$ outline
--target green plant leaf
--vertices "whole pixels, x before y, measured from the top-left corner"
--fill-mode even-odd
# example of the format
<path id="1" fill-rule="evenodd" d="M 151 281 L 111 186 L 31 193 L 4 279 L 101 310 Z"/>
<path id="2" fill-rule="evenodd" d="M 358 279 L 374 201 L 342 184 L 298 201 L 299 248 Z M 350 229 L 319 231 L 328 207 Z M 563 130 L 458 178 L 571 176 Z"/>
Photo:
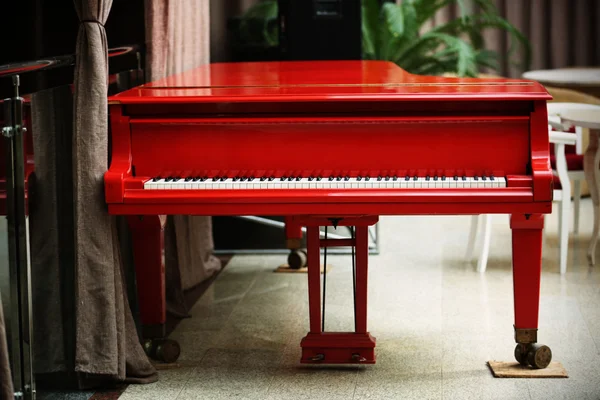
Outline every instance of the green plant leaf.
<path id="1" fill-rule="evenodd" d="M 398 38 L 404 34 L 404 22 L 403 11 L 401 7 L 397 4 L 388 2 L 383 4 L 382 9 L 383 18 L 388 28 L 390 33 L 394 38 Z"/>
<path id="2" fill-rule="evenodd" d="M 255 4 L 248 9 L 241 18 L 240 25 L 240 36 L 246 41 L 250 43 L 261 43 L 270 46 L 277 45 L 278 41 L 277 24 L 275 23 L 278 17 L 278 3 L 274 0 L 267 0 Z"/>
<path id="3" fill-rule="evenodd" d="M 379 56 L 378 46 L 380 41 L 378 37 L 379 35 L 379 21 L 380 9 L 378 0 L 362 0 L 361 8 L 362 20 L 362 50 L 365 58 L 370 59 L 375 59 Z"/>

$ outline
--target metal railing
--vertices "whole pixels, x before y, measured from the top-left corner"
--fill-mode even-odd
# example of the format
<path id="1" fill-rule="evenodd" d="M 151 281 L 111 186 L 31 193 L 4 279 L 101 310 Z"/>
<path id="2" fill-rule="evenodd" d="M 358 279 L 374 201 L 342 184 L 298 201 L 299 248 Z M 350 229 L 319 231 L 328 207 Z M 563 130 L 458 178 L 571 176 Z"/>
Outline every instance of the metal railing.
<path id="1" fill-rule="evenodd" d="M 29 232 L 26 202 L 24 141 L 23 136 L 26 132 L 25 122 L 23 118 L 23 101 L 20 77 L 55 69 L 74 66 L 76 59 L 74 54 L 37 60 L 0 65 L 0 77 L 9 79 L 11 88 L 9 96 L 2 101 L 4 109 L 3 125 L 0 130 L 5 141 L 6 154 L 0 156 L 6 164 L 6 212 L 8 232 L 8 238 L 10 299 L 9 306 L 10 326 L 6 328 L 9 340 L 10 357 L 15 399 L 35 400 L 36 396 L 35 380 L 33 370 L 33 329 L 32 312 L 31 269 L 29 247 Z M 141 51 L 138 45 L 111 48 L 108 55 L 110 61 L 125 55 L 135 55 L 137 62 L 137 69 L 141 70 Z"/>

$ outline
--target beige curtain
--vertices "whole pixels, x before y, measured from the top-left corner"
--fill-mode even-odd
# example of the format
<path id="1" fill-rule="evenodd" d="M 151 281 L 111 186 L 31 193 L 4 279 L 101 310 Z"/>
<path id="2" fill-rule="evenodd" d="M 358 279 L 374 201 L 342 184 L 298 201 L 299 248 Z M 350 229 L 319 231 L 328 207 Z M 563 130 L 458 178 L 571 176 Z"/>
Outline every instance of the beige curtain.
<path id="1" fill-rule="evenodd" d="M 113 0 L 74 0 L 80 22 L 76 46 L 76 58 L 73 100 L 67 87 L 36 93 L 32 98 L 34 147 L 36 156 L 36 178 L 32 196 L 30 212 L 34 305 L 35 370 L 40 380 L 48 384 L 75 385 L 84 388 L 124 382 L 152 382 L 157 380 L 157 373 L 145 354 L 139 341 L 126 294 L 115 218 L 107 215 L 103 186 L 103 176 L 108 167 L 107 83 L 108 75 L 107 40 L 104 26 Z M 72 105 L 72 125 L 65 122 L 64 108 Z"/>
<path id="2" fill-rule="evenodd" d="M 146 39 L 148 80 L 151 81 L 188 70 L 210 62 L 210 43 L 209 0 L 146 0 Z M 165 232 L 167 308 L 170 313 L 180 316 L 187 316 L 188 308 L 184 301 L 183 291 L 193 287 L 215 274 L 221 267 L 220 260 L 213 255 L 214 245 L 212 235 L 211 217 L 187 216 L 177 215 L 168 217 Z"/>
<path id="3" fill-rule="evenodd" d="M 118 243 L 116 218 L 107 215 L 103 192 L 103 176 L 108 167 L 108 120 L 107 109 L 108 49 L 105 26 L 113 0 L 73 0 L 80 22 L 76 48 L 76 61 L 74 85 L 73 161 L 75 245 L 75 316 L 76 328 L 75 371 L 107 377 L 121 381 L 149 382 L 157 380 L 156 371 L 147 358 L 139 341 L 127 298 Z"/>
<path id="4" fill-rule="evenodd" d="M 5 329 L 5 324 L 3 314 L 2 300 L 0 295 L 0 400 L 8 400 L 14 398 L 14 392 L 12 384 L 12 378 L 10 365 L 8 356 L 7 337 Z"/>

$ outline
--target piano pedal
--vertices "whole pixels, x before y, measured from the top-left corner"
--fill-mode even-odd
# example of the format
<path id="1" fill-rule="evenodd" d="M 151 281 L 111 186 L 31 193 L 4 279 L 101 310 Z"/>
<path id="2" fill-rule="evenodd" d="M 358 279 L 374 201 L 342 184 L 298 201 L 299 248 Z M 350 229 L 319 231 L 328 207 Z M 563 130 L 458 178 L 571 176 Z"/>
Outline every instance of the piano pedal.
<path id="1" fill-rule="evenodd" d="M 375 343 L 375 338 L 368 333 L 340 332 L 326 332 L 324 333 L 309 333 L 303 338 L 301 343 L 302 351 L 301 363 L 340 364 L 375 364 L 375 355 L 374 351 Z"/>

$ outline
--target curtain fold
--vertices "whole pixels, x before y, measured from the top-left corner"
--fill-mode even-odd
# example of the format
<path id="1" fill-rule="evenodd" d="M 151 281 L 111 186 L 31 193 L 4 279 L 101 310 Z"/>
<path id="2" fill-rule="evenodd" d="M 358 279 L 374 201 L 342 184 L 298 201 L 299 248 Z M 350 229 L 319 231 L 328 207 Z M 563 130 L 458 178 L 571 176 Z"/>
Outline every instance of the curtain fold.
<path id="1" fill-rule="evenodd" d="M 210 45 L 209 0 L 146 0 L 146 37 L 148 82 L 188 70 L 210 62 Z M 179 317 L 188 317 L 188 306 L 185 302 L 184 291 L 197 285 L 219 271 L 221 267 L 220 260 L 213 255 L 214 248 L 211 217 L 197 216 L 177 215 L 168 217 L 165 232 L 165 266 L 167 298 L 167 309 L 170 313 Z"/>
<path id="2" fill-rule="evenodd" d="M 14 393 L 12 381 L 11 369 L 8 354 L 7 338 L 3 313 L 2 299 L 0 295 L 0 400 L 8 400 L 14 398 Z"/>
<path id="3" fill-rule="evenodd" d="M 108 72 L 107 38 L 104 26 L 112 5 L 112 0 L 73 0 L 80 22 L 76 46 L 76 59 L 74 85 L 74 111 L 72 151 L 73 161 L 75 285 L 75 371 L 95 375 L 93 381 L 107 377 L 120 381 L 149 382 L 157 380 L 157 374 L 144 352 L 137 335 L 126 293 L 119 247 L 116 218 L 108 215 L 104 199 L 103 176 L 108 167 L 108 116 L 107 112 Z"/>

